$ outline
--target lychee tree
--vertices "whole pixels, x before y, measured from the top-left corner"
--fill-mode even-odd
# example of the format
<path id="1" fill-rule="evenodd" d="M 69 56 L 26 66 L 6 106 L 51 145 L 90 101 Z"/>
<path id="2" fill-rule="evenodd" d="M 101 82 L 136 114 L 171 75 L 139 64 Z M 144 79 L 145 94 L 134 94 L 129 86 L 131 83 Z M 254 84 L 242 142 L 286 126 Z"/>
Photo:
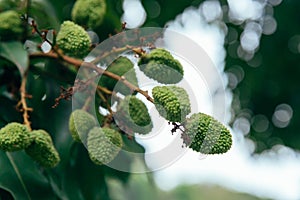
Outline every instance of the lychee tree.
<path id="1" fill-rule="evenodd" d="M 232 138 L 228 129 L 211 116 L 201 113 L 191 113 L 191 105 L 188 94 L 185 89 L 177 85 L 184 77 L 184 66 L 166 49 L 157 47 L 152 43 L 146 44 L 141 36 L 141 45 L 133 45 L 128 40 L 128 45 L 111 47 L 112 51 L 105 51 L 96 58 L 105 68 L 95 64 L 94 60 L 88 62 L 84 59 L 97 45 L 100 41 L 95 41 L 91 34 L 104 33 L 108 30 L 121 32 L 126 30 L 126 24 L 114 23 L 112 3 L 101 0 L 77 0 L 70 11 L 67 19 L 61 20 L 60 26 L 52 25 L 51 16 L 41 17 L 43 13 L 38 2 L 24 1 L 12 1 L 0 10 L 0 57 L 0 98 L 1 102 L 0 133 L 0 176 L 5 178 L 0 180 L 1 195 L 8 198 L 23 199 L 109 199 L 109 189 L 106 182 L 106 177 L 113 177 L 125 183 L 129 177 L 133 161 L 129 157 L 122 163 L 128 170 L 124 172 L 105 166 L 117 159 L 122 149 L 136 153 L 144 154 L 145 150 L 135 139 L 135 134 L 147 135 L 152 132 L 154 126 L 151 115 L 145 102 L 152 103 L 162 118 L 170 123 L 170 133 L 180 132 L 182 140 L 182 146 L 204 154 L 224 154 L 231 148 Z M 140 88 L 136 72 L 137 68 L 150 79 L 157 81 L 157 86 L 153 87 L 151 93 Z M 71 98 L 77 94 L 87 94 L 76 100 L 82 101 L 72 110 Z M 76 76 L 80 68 L 92 71 L 93 77 Z M 95 99 L 89 97 L 89 86 L 95 90 Z M 112 54 L 118 54 L 116 59 L 109 61 Z M 99 112 L 99 108 L 106 110 L 105 114 Z M 91 101 L 95 101 L 95 107 L 90 106 Z M 105 29 L 111 25 L 114 29 Z M 97 78 L 99 79 L 97 83 L 92 82 Z"/>

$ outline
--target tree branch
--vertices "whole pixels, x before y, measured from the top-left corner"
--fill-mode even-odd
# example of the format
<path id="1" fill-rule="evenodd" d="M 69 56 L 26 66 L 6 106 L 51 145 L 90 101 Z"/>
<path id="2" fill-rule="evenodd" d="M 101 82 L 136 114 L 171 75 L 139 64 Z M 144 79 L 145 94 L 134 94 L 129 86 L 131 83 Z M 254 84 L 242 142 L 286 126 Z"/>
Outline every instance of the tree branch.
<path id="1" fill-rule="evenodd" d="M 119 76 L 115 74 L 98 67 L 95 64 L 82 61 L 82 60 L 77 59 L 64 55 L 57 55 L 57 54 L 53 52 L 46 53 L 40 52 L 36 52 L 38 53 L 34 53 L 30 54 L 30 58 L 42 57 L 46 57 L 55 59 L 59 59 L 60 58 L 64 60 L 62 61 L 68 62 L 68 63 L 78 67 L 82 66 L 83 67 L 91 69 L 95 71 L 100 75 L 102 74 L 109 77 L 121 82 L 126 86 L 133 92 L 137 92 L 143 95 L 149 101 L 153 103 L 154 103 L 153 97 L 149 96 L 148 91 L 141 90 L 141 89 L 127 81 L 125 77 L 123 76 Z"/>
<path id="2" fill-rule="evenodd" d="M 21 98 L 16 107 L 20 112 L 23 112 L 23 117 L 24 123 L 28 128 L 31 132 L 31 123 L 29 119 L 29 112 L 32 112 L 33 110 L 32 108 L 28 107 L 26 100 L 26 98 L 32 98 L 32 96 L 26 93 L 26 87 L 28 71 L 26 71 L 22 79 L 20 90 L 20 92 Z"/>

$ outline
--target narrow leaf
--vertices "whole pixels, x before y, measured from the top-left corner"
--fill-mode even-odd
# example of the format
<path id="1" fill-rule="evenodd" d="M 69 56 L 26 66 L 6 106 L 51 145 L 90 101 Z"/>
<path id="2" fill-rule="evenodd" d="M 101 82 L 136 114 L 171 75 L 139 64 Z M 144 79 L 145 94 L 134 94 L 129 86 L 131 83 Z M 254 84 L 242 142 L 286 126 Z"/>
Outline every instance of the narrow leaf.
<path id="1" fill-rule="evenodd" d="M 0 178 L 0 188 L 4 188 L 9 191 L 10 191 L 14 198 L 15 199 L 25 199 L 23 200 L 32 199 L 43 199 L 48 200 L 57 199 L 56 195 L 53 191 L 48 181 L 45 177 L 42 172 L 37 166 L 35 162 L 28 156 L 23 151 L 7 153 L 0 151 Z"/>
<path id="2" fill-rule="evenodd" d="M 6 154 L 14 170 L 16 175 L 17 175 L 19 181 L 22 187 L 23 188 L 27 198 L 30 199 L 31 199 L 31 198 L 28 191 L 23 179 L 18 168 L 18 167 L 14 161 L 14 160 L 10 153 L 8 152 L 6 152 Z"/>

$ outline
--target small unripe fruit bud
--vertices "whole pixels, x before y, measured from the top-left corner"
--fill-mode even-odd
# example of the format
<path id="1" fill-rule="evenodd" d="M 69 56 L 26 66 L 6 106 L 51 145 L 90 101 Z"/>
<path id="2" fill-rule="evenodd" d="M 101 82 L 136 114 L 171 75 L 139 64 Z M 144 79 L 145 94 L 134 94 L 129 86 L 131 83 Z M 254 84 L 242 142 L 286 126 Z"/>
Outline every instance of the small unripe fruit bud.
<path id="1" fill-rule="evenodd" d="M 124 76 L 124 78 L 132 84 L 138 87 L 138 83 L 133 63 L 127 58 L 122 56 L 113 61 L 106 69 L 106 71 L 113 73 L 119 76 Z M 131 92 L 129 88 L 122 83 L 118 83 L 118 81 L 109 77 L 102 75 L 100 79 L 99 80 L 99 85 L 108 89 L 112 91 L 119 92 L 125 95 L 127 95 L 131 94 Z"/>
<path id="2" fill-rule="evenodd" d="M 69 121 L 69 130 L 71 134 L 73 139 L 78 142 L 84 141 L 85 143 L 89 130 L 96 126 L 96 121 L 94 117 L 92 115 L 85 111 L 80 109 L 76 109 L 78 110 L 75 110 L 71 113 Z"/>
<path id="3" fill-rule="evenodd" d="M 104 128 L 94 127 L 95 128 L 91 129 L 88 135 L 87 148 L 91 159 L 94 163 L 99 165 L 106 164 L 107 164 L 113 160 L 117 155 L 121 149 L 123 142 L 120 133 L 112 129 L 108 128 Z"/>
<path id="4" fill-rule="evenodd" d="M 191 108 L 188 94 L 187 93 L 184 89 L 176 86 L 157 86 L 153 88 L 152 92 L 154 100 L 154 103 L 160 115 L 164 117 L 166 119 L 172 122 L 180 122 L 184 121 L 186 116 L 191 112 Z"/>
<path id="5" fill-rule="evenodd" d="M 59 48 L 63 50 L 64 54 L 68 55 L 73 57 L 82 58 L 86 56 L 90 49 L 91 44 L 91 40 L 89 36 L 85 30 L 80 26 L 70 21 L 65 21 L 61 26 L 56 38 L 56 42 Z"/>
<path id="6" fill-rule="evenodd" d="M 106 4 L 105 0 L 77 0 L 74 5 L 72 11 L 72 20 L 76 22 L 76 23 L 80 25 L 89 27 L 90 28 L 95 29 L 101 25 L 103 21 L 106 11 Z"/>
<path id="7" fill-rule="evenodd" d="M 54 167 L 60 162 L 60 158 L 58 153 L 53 144 L 51 137 L 46 131 L 42 130 L 35 130 L 30 133 L 30 134 L 33 141 L 29 147 L 25 149 L 26 153 L 30 156 L 37 162 L 41 165 L 45 167 L 50 168 Z"/>
<path id="8" fill-rule="evenodd" d="M 29 134 L 29 131 L 26 125 L 21 124 L 19 123 L 13 122 L 8 124 L 0 130 L 0 149 L 4 150 L 5 151 L 16 151 L 24 149 L 29 146 L 32 140 Z"/>
<path id="9" fill-rule="evenodd" d="M 173 84 L 178 83 L 181 79 L 182 81 L 184 71 L 182 66 L 178 60 L 174 59 L 174 58 L 167 50 L 158 48 L 151 51 L 150 53 L 142 55 L 138 63 L 140 70 L 143 71 L 145 75 L 159 82 L 159 83 L 168 84 Z"/>
<path id="10" fill-rule="evenodd" d="M 15 40 L 19 38 L 23 32 L 22 26 L 22 22 L 19 15 L 16 11 L 12 10 L 8 10 L 10 11 L 5 11 L 1 13 L 0 14 L 0 40 Z"/>
<path id="11" fill-rule="evenodd" d="M 149 116 L 148 110 L 145 104 L 139 99 L 135 96 L 127 96 L 122 100 L 120 101 L 117 107 L 117 111 L 114 117 L 116 122 L 120 128 L 124 131 L 137 132 L 135 133 L 145 134 L 149 133 L 152 130 L 153 126 L 150 115 Z"/>
<path id="12" fill-rule="evenodd" d="M 198 152 L 205 154 L 220 154 L 225 153 L 231 148 L 232 142 L 232 137 L 229 131 L 226 127 L 216 120 L 210 116 L 202 113 L 192 114 L 194 115 L 187 119 L 184 125 L 185 129 L 185 133 L 189 138 L 190 141 L 187 142 L 187 145 L 192 149 Z"/>

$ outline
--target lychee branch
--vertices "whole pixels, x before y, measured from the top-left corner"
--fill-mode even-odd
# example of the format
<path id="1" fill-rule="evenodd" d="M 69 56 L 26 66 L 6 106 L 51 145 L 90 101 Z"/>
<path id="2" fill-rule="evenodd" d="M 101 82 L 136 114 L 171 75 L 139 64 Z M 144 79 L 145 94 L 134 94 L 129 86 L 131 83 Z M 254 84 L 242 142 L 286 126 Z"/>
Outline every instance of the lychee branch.
<path id="1" fill-rule="evenodd" d="M 121 82 L 125 85 L 133 92 L 137 92 L 141 94 L 149 101 L 154 104 L 154 100 L 148 93 L 148 91 L 145 91 L 127 81 L 125 77 L 123 76 L 119 76 L 115 74 L 98 67 L 93 63 L 84 62 L 84 61 L 70 57 L 65 55 L 59 56 L 56 53 L 52 52 L 47 53 L 37 52 L 39 53 L 34 53 L 30 55 L 31 58 L 40 57 L 46 57 L 50 58 L 57 59 L 61 58 L 62 59 L 66 62 L 75 66 L 80 67 L 80 66 L 88 68 L 94 70 L 100 75 L 102 74 L 109 77 Z M 178 128 L 182 133 L 184 133 L 184 129 L 183 131 L 180 126 L 183 126 L 180 124 L 178 124 L 174 122 L 171 124 L 175 127 L 171 130 L 173 134 Z M 101 86 L 97 87 L 97 88 L 99 92 L 99 89 L 106 93 L 109 91 L 105 91 L 101 90 L 104 88 L 98 88 Z M 185 135 L 182 136 L 184 140 L 187 140 Z M 137 49 L 132 50 L 136 53 L 137 53 L 138 49 Z M 109 113 L 112 113 L 111 109 Z M 103 100 L 103 98 L 99 97 Z M 144 52 L 139 52 L 142 53 Z"/>
<path id="2" fill-rule="evenodd" d="M 32 112 L 33 110 L 32 108 L 28 107 L 26 100 L 28 98 L 32 98 L 32 96 L 26 93 L 26 87 L 28 71 L 26 71 L 22 79 L 20 90 L 20 92 L 21 98 L 16 107 L 20 112 L 23 112 L 23 116 L 24 124 L 29 128 L 27 129 L 31 130 L 31 123 L 29 119 L 29 112 Z"/>
<path id="3" fill-rule="evenodd" d="M 104 87 L 98 85 L 97 88 L 99 90 L 104 93 L 108 95 L 112 95 L 116 96 L 116 93 L 113 91 L 111 91 Z"/>
<path id="4" fill-rule="evenodd" d="M 39 30 L 37 25 L 35 21 L 33 19 L 30 23 L 30 25 L 32 28 L 32 33 L 37 33 L 41 39 L 48 43 L 50 45 L 52 49 L 58 56 L 60 59 L 63 56 L 61 52 L 59 50 L 57 46 L 56 46 L 47 38 L 48 30 Z M 53 33 L 54 37 L 56 34 L 56 33 L 54 30 Z M 25 19 L 28 20 L 28 19 L 29 18 Z M 28 18 L 28 15 L 27 16 Z"/>
<path id="5" fill-rule="evenodd" d="M 98 56 L 92 61 L 90 62 L 94 64 L 99 62 L 101 60 L 105 58 L 106 57 L 110 56 L 112 54 L 117 53 L 121 53 L 126 51 L 127 50 L 131 50 L 135 51 L 133 50 L 137 48 L 136 47 L 128 45 L 125 45 L 127 46 L 117 48 L 113 47 L 111 51 L 108 51 L 102 54 L 101 54 Z M 97 49 L 94 49 L 94 51 L 97 51 Z"/>
<path id="6" fill-rule="evenodd" d="M 97 90 L 97 93 L 98 95 L 105 104 L 107 108 L 111 115 L 113 114 L 113 112 L 110 105 L 109 104 L 107 100 L 101 92 L 102 91 Z"/>
<path id="7" fill-rule="evenodd" d="M 154 103 L 153 97 L 149 96 L 148 91 L 145 91 L 136 86 L 132 84 L 123 76 L 119 76 L 115 74 L 98 67 L 95 64 L 82 61 L 82 60 L 77 59 L 64 55 L 57 55 L 57 54 L 53 52 L 46 53 L 40 52 L 36 52 L 38 53 L 34 53 L 30 54 L 30 58 L 42 57 L 46 57 L 50 58 L 57 59 L 61 58 L 62 59 L 66 62 L 75 66 L 80 67 L 80 66 L 85 67 L 91 69 L 95 71 L 100 75 L 102 74 L 116 80 L 121 82 L 126 86 L 133 92 L 137 92 L 143 95 L 149 101 L 153 103 Z"/>
<path id="8" fill-rule="evenodd" d="M 89 96 L 86 100 L 82 108 L 82 110 L 87 111 L 89 109 L 90 105 L 90 103 L 92 100 L 91 96 Z"/>
<path id="9" fill-rule="evenodd" d="M 64 99 L 66 100 L 70 100 L 74 93 L 78 91 L 83 91 L 86 87 L 87 84 L 79 80 L 75 80 L 74 86 L 68 88 L 60 87 L 60 96 L 55 99 L 55 103 L 52 107 L 52 108 L 56 108 L 59 104 L 60 100 Z"/>
<path id="10" fill-rule="evenodd" d="M 53 43 L 47 39 L 47 36 L 48 30 L 46 30 L 40 31 L 37 26 L 37 25 L 33 19 L 30 24 L 30 25 L 33 29 L 32 28 L 32 33 L 37 33 L 39 36 L 41 38 L 45 41 L 55 50 L 53 47 L 54 47 Z"/>

